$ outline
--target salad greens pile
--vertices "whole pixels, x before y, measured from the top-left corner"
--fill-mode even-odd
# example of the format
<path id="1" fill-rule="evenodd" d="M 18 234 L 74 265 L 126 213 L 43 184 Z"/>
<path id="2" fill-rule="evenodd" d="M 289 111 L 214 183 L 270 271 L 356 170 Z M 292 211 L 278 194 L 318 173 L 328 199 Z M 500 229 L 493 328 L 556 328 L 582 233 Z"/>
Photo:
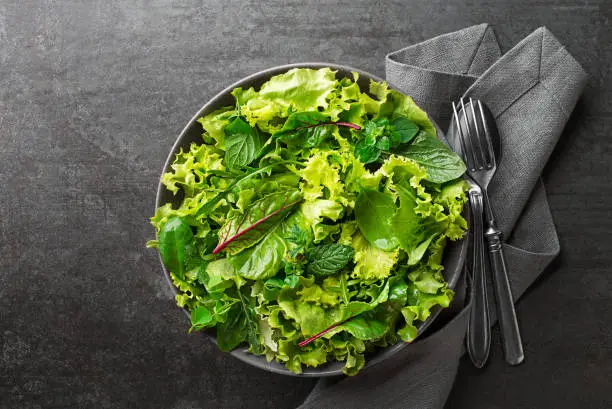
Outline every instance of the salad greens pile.
<path id="1" fill-rule="evenodd" d="M 160 207 L 151 221 L 159 236 L 148 245 L 157 247 L 178 291 L 176 302 L 191 312 L 191 331 L 214 328 L 219 348 L 227 352 L 245 343 L 250 352 L 283 363 L 293 372 L 300 373 L 304 364 L 313 368 L 329 361 L 345 361 L 344 373 L 354 375 L 365 365 L 365 353 L 402 341 L 410 342 L 417 336 L 417 324 L 425 320 L 434 306 L 448 307 L 453 295 L 442 275 L 442 256 L 447 241 L 463 238 L 467 225 L 461 214 L 466 200 L 466 183 L 460 178 L 466 168 L 460 158 L 437 139 L 435 129 L 425 113 L 410 98 L 371 80 L 367 94 L 361 90 L 355 78 L 337 78 L 334 70 L 294 69 L 269 79 L 259 90 L 237 88 L 232 91 L 236 103 L 198 119 L 203 129 L 202 142 L 178 153 L 169 172 L 163 175 L 163 185 L 183 200 L 177 209 L 169 203 Z"/>

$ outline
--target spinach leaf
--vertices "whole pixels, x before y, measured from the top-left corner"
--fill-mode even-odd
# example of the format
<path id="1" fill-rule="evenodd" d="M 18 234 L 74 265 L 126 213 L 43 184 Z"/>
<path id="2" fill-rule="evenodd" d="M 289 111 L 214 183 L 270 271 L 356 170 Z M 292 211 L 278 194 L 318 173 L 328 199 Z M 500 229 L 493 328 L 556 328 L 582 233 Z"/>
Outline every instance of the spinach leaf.
<path id="1" fill-rule="evenodd" d="M 411 159 L 423 166 L 427 173 L 426 180 L 435 183 L 443 183 L 460 177 L 466 170 L 466 166 L 460 157 L 434 136 L 424 132 L 419 132 L 414 141 L 410 144 L 397 151 L 398 154 Z"/>
<path id="2" fill-rule="evenodd" d="M 194 250 L 192 242 L 194 237 L 190 226 L 188 225 L 179 217 L 174 216 L 168 219 L 161 229 L 159 235 L 159 249 L 162 260 L 167 269 L 171 272 L 175 274 L 180 278 L 184 278 L 185 266 L 186 260 Z"/>
<path id="3" fill-rule="evenodd" d="M 435 236 L 443 232 L 444 225 L 429 217 L 425 218 L 414 211 L 417 205 L 416 198 L 416 192 L 405 181 L 397 185 L 400 199 L 400 206 L 396 213 L 391 220 L 392 230 L 400 245 L 409 255 L 408 265 L 413 265 L 420 261 L 429 245 Z"/>
<path id="4" fill-rule="evenodd" d="M 236 118 L 225 127 L 225 162 L 229 169 L 238 169 L 247 165 L 255 159 L 261 150 L 263 146 L 262 138 L 257 130 L 240 118 Z"/>
<path id="5" fill-rule="evenodd" d="M 336 244 L 325 244 L 314 247 L 308 254 L 309 262 L 307 269 L 308 272 L 318 276 L 328 276 L 336 273 L 342 269 L 353 259 L 354 251 L 352 247 L 346 245 Z"/>
<path id="6" fill-rule="evenodd" d="M 222 227 L 219 231 L 219 243 L 213 251 L 213 255 L 223 250 L 231 255 L 236 254 L 254 245 L 262 239 L 268 231 L 292 210 L 295 209 L 296 205 L 301 201 L 301 195 L 297 190 L 289 191 L 279 192 L 268 195 L 252 204 L 250 208 L 243 214 L 230 218 Z"/>
<path id="7" fill-rule="evenodd" d="M 390 251 L 395 249 L 399 244 L 392 225 L 392 221 L 396 213 L 396 207 L 393 199 L 390 195 L 373 190 L 362 190 L 357 199 L 355 205 L 355 218 L 361 232 L 371 244 L 385 251 Z"/>

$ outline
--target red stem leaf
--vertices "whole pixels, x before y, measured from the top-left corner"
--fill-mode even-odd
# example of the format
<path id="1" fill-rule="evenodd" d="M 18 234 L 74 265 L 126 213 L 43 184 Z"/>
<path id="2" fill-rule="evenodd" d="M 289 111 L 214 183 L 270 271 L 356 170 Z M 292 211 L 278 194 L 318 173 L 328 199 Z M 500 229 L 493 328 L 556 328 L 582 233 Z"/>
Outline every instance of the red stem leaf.
<path id="1" fill-rule="evenodd" d="M 308 338 L 308 339 L 304 340 L 299 343 L 299 347 L 303 347 L 326 334 L 332 330 L 340 325 L 341 325 L 353 318 L 354 317 L 349 317 L 349 318 L 345 320 L 335 324 L 320 332 L 315 335 Z"/>
<path id="2" fill-rule="evenodd" d="M 275 216 L 289 208 L 302 201 L 301 200 L 297 200 L 282 207 L 272 212 L 246 228 L 238 232 L 232 236 L 228 238 L 226 237 L 212 252 L 212 254 L 216 254 L 224 249 L 234 241 L 243 235 Z M 244 217 L 243 219 L 239 225 L 244 224 Z"/>

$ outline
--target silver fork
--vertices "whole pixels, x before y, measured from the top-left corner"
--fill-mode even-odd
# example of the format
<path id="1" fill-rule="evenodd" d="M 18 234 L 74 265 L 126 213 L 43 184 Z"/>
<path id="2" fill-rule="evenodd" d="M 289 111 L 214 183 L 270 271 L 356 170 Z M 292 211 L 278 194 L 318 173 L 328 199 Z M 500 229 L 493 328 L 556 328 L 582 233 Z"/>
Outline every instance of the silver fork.
<path id="1" fill-rule="evenodd" d="M 470 186 L 468 195 L 472 216 L 472 224 L 471 239 L 472 247 L 471 274 L 468 278 L 469 298 L 472 305 L 469 314 L 468 325 L 466 333 L 466 348 L 470 359 L 475 367 L 481 368 L 486 364 L 489 355 L 491 339 L 491 332 L 487 291 L 486 269 L 488 266 L 485 253 L 485 242 L 483 218 L 484 213 L 482 189 L 468 174 L 466 178 Z M 466 151 L 460 146 L 463 145 L 462 126 L 453 102 L 455 128 L 453 133 L 452 124 L 447 135 L 454 138 L 448 140 L 458 154 Z M 467 124 L 463 127 L 468 129 Z"/>
<path id="2" fill-rule="evenodd" d="M 474 101 L 471 97 L 467 105 L 461 98 L 459 112 L 457 106 L 453 103 L 454 118 L 457 122 L 458 130 L 468 174 L 481 188 L 488 227 L 485 233 L 487 239 L 492 271 L 493 285 L 497 303 L 497 310 L 506 362 L 512 365 L 520 364 L 524 358 L 524 353 L 505 262 L 501 240 L 502 233 L 497 226 L 487 192 L 487 188 L 496 171 L 501 153 L 500 146 L 501 142 L 493 117 L 481 101 Z"/>

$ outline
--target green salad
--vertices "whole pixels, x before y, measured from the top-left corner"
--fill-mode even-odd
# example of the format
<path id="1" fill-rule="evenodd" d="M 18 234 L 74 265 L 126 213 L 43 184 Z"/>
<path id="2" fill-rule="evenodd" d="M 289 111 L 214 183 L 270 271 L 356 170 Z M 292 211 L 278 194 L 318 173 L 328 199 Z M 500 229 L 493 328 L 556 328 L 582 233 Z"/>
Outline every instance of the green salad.
<path id="1" fill-rule="evenodd" d="M 163 175 L 163 185 L 181 199 L 178 207 L 165 203 L 150 220 L 159 235 L 147 245 L 157 247 L 178 291 L 177 304 L 191 312 L 191 331 L 214 329 L 219 348 L 225 352 L 245 344 L 251 353 L 279 362 L 295 373 L 333 361 L 343 361 L 345 374 L 354 375 L 365 365 L 366 354 L 398 342 L 411 342 L 417 336 L 417 324 L 426 320 L 434 306 L 448 307 L 453 295 L 442 275 L 442 255 L 448 240 L 461 240 L 466 230 L 466 221 L 461 214 L 466 201 L 465 164 L 437 138 L 433 124 L 412 99 L 387 87 L 387 83 L 371 81 L 365 93 L 354 78 L 338 78 L 334 70 L 294 69 L 271 78 L 258 89 L 233 89 L 235 105 L 224 107 L 197 120 L 203 129 L 202 140 L 177 154 L 169 172 Z"/>

